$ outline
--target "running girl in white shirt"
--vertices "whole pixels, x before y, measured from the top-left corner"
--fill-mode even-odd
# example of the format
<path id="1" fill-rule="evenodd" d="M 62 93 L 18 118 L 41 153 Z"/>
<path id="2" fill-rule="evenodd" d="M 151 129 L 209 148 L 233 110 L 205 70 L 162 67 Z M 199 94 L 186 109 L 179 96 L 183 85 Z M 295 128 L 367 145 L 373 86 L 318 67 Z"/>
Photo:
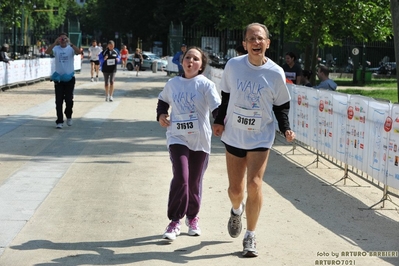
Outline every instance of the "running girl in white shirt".
<path id="1" fill-rule="evenodd" d="M 180 232 L 180 221 L 185 215 L 189 235 L 196 236 L 202 234 L 198 225 L 198 214 L 200 209 L 202 194 L 202 182 L 204 173 L 207 167 L 210 151 L 212 130 L 209 119 L 210 110 L 215 118 L 221 101 L 214 83 L 203 75 L 207 62 L 207 57 L 201 49 L 196 47 L 190 47 L 184 55 L 182 61 L 184 76 L 176 76 L 168 81 L 158 98 L 157 119 L 162 127 L 166 127 L 167 144 L 172 164 L 173 176 L 170 187 L 167 214 L 170 221 L 162 238 L 173 241 Z M 170 119 L 168 114 L 169 106 L 171 108 Z"/>

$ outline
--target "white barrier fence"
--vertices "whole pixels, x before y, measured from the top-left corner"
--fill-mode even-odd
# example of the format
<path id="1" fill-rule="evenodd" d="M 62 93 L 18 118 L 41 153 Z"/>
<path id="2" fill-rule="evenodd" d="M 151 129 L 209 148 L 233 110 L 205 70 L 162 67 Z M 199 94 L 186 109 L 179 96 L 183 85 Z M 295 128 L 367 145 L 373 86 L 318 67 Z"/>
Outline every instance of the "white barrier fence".
<path id="1" fill-rule="evenodd" d="M 44 58 L 28 59 L 11 61 L 8 65 L 8 63 L 0 62 L 0 88 L 10 86 L 17 84 L 26 83 L 37 80 L 49 78 L 55 70 L 55 65 L 54 58 L 47 57 L 49 58 Z M 75 55 L 74 62 L 74 67 L 75 71 L 80 70 L 81 68 L 81 55 Z"/>
<path id="2" fill-rule="evenodd" d="M 288 84 L 292 98 L 291 102 L 290 121 L 292 129 L 296 132 L 297 140 L 346 164 L 354 167 L 389 187 L 399 189 L 399 105 L 375 100 L 371 98 L 358 95 L 350 95 L 332 91 L 318 90 L 307 87 Z M 210 67 L 210 69 L 206 74 L 208 78 L 215 82 L 218 90 L 223 70 Z"/>

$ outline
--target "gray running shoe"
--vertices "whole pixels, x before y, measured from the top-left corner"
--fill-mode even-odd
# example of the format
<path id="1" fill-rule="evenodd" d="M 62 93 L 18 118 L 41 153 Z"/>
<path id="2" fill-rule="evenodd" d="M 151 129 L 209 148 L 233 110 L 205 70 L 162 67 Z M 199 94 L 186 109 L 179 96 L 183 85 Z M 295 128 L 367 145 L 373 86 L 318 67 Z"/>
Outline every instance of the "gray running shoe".
<path id="1" fill-rule="evenodd" d="M 233 213 L 233 209 L 231 209 L 231 214 L 230 218 L 228 222 L 228 231 L 231 237 L 233 238 L 237 238 L 240 234 L 242 230 L 242 226 L 241 217 L 244 212 L 244 203 L 241 203 L 242 209 L 243 210 L 240 216 Z"/>
<path id="2" fill-rule="evenodd" d="M 252 236 L 247 236 L 243 241 L 243 256 L 246 257 L 257 257 L 258 255 L 258 253 L 256 247 L 256 239 L 254 235 Z"/>

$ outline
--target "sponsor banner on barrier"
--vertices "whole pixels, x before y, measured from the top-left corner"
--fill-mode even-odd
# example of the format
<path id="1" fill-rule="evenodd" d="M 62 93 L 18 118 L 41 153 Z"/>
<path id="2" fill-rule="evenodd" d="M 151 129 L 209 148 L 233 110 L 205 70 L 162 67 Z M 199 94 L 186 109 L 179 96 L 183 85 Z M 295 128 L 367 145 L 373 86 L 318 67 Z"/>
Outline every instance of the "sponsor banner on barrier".
<path id="1" fill-rule="evenodd" d="M 41 58 L 18 60 L 11 61 L 8 63 L 0 62 L 0 86 L 4 86 L 14 84 L 23 83 L 35 80 L 42 78 L 48 78 L 55 71 L 54 58 L 47 57 L 49 58 Z M 81 55 L 75 55 L 74 60 L 74 71 L 81 69 Z"/>
<path id="2" fill-rule="evenodd" d="M 317 90 L 309 90 L 302 86 L 294 86 L 291 97 L 294 99 L 294 103 L 290 112 L 294 112 L 295 115 L 292 127 L 297 136 L 297 139 L 302 142 L 307 143 L 311 145 L 317 146 L 317 122 L 314 115 L 314 111 L 311 105 L 315 106 L 318 99 Z"/>
<path id="3" fill-rule="evenodd" d="M 287 87 L 291 96 L 290 105 L 291 106 L 293 106 L 295 103 L 295 99 L 293 97 L 293 91 L 295 87 L 295 85 L 293 84 L 287 84 Z M 293 109 L 292 112 L 289 112 L 289 121 L 291 126 L 291 130 L 293 128 L 295 116 L 296 116 L 295 109 Z M 278 128 L 278 124 L 276 119 L 274 115 L 273 113 L 273 115 L 275 122 L 275 127 Z"/>
<path id="4" fill-rule="evenodd" d="M 291 128 L 296 134 L 296 138 L 297 140 L 302 142 L 306 142 L 306 136 L 303 136 L 302 131 L 300 127 L 301 120 L 300 118 L 303 111 L 301 107 L 302 101 L 302 97 L 301 92 L 297 86 L 292 85 L 287 87 L 291 89 L 290 90 L 291 96 L 290 113 L 293 113 L 293 124 L 291 124 Z M 298 105 L 300 106 L 295 106 Z"/>
<path id="5" fill-rule="evenodd" d="M 347 151 L 346 138 L 349 133 L 347 130 L 347 117 L 348 101 L 349 99 L 347 94 L 344 94 L 336 92 L 332 94 L 333 106 L 334 106 L 333 119 L 333 136 L 334 140 L 333 151 L 333 156 L 342 162 L 347 162 Z"/>
<path id="6" fill-rule="evenodd" d="M 387 164 L 388 149 L 389 131 L 387 128 L 384 129 L 385 120 L 390 119 L 391 111 L 391 104 L 387 102 L 386 103 L 370 100 L 369 105 L 368 115 L 366 118 L 367 135 L 368 143 L 368 153 L 369 155 L 367 161 L 367 174 L 368 174 L 379 181 L 386 184 Z"/>
<path id="7" fill-rule="evenodd" d="M 312 89 L 306 88 L 308 87 L 302 87 L 308 91 L 304 92 L 308 95 L 308 122 L 309 126 L 310 142 L 309 144 L 314 147 L 317 148 L 319 147 L 318 134 L 319 123 L 318 118 L 319 106 L 320 100 L 318 90 Z"/>
<path id="8" fill-rule="evenodd" d="M 324 153 L 329 154 L 327 155 L 333 156 L 333 147 L 334 143 L 333 132 L 333 99 L 331 91 L 325 90 L 319 90 L 319 100 L 318 98 L 319 103 L 317 115 L 318 125 L 318 143 L 319 141 L 318 149 Z"/>
<path id="9" fill-rule="evenodd" d="M 383 126 L 385 131 L 389 131 L 388 154 L 387 165 L 388 163 L 388 176 L 387 185 L 394 188 L 399 189 L 399 105 L 394 104 L 391 112 L 391 116 L 386 119 Z"/>
<path id="10" fill-rule="evenodd" d="M 0 86 L 2 86 L 6 84 L 5 82 L 6 72 L 5 70 L 8 64 L 4 63 L 5 62 L 0 62 Z"/>
<path id="11" fill-rule="evenodd" d="M 367 159 L 368 145 L 369 141 L 371 141 L 366 133 L 366 118 L 368 115 L 368 107 L 370 98 L 357 95 L 351 95 L 349 99 L 347 115 L 348 132 L 346 142 L 348 154 L 348 159 L 347 163 L 355 167 L 364 171 L 367 169 L 366 165 Z"/>

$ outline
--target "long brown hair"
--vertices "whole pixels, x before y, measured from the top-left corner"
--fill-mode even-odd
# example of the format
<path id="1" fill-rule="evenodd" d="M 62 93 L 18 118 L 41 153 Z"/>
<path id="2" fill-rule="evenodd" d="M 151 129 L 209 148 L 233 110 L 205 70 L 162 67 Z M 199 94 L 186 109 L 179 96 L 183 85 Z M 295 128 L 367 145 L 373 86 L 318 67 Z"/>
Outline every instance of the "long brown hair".
<path id="1" fill-rule="evenodd" d="M 184 58 L 189 50 L 194 49 L 200 52 L 202 61 L 202 64 L 200 69 L 198 73 L 198 74 L 202 74 L 207 66 L 208 58 L 204 51 L 200 48 L 196 46 L 190 46 L 183 55 L 183 59 Z"/>

